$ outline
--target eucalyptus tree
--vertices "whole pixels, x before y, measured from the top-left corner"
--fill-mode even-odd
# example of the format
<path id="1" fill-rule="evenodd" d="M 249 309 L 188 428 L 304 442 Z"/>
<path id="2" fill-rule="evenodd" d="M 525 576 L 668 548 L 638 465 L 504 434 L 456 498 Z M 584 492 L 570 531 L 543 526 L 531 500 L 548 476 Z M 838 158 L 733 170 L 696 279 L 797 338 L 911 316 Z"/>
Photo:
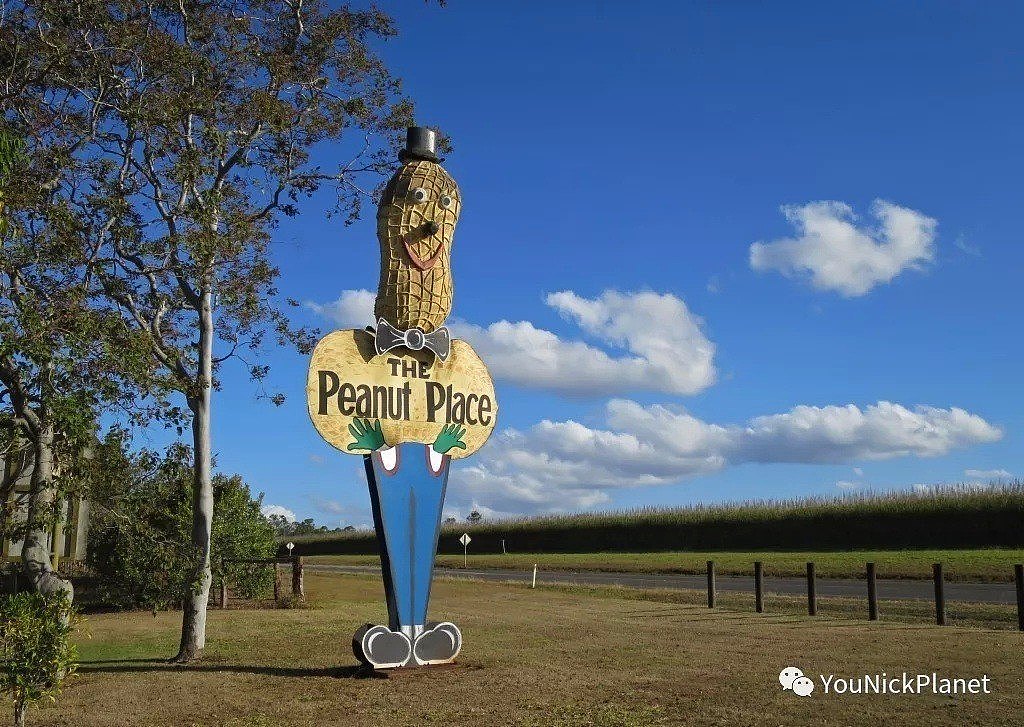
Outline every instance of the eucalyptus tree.
<path id="1" fill-rule="evenodd" d="M 28 471 L 31 477 L 26 521 L 10 529 L 7 508 L 4 513 L 5 537 L 23 537 L 22 558 L 28 580 L 39 592 L 62 591 L 72 594 L 71 584 L 53 575 L 48 538 L 53 526 L 61 516 L 61 497 L 76 481 L 80 457 L 93 435 L 100 405 L 127 404 L 130 398 L 122 384 L 131 361 L 149 363 L 132 341 L 133 335 L 115 316 L 90 305 L 88 275 L 90 264 L 79 245 L 78 223 L 53 197 L 42 180 L 34 145 L 25 143 L 26 134 L 8 128 L 0 130 L 0 287 L 0 436 L 6 465 L 2 491 L 6 499 L 14 483 Z M 42 169 L 42 177 L 49 177 L 49 168 Z"/>
<path id="2" fill-rule="evenodd" d="M 214 394 L 221 384 L 218 374 L 227 359 L 239 358 L 259 383 L 268 375 L 258 353 L 268 342 L 311 348 L 313 332 L 291 326 L 277 286 L 278 271 L 269 250 L 279 219 L 297 214 L 299 202 L 327 184 L 335 195 L 331 211 L 349 224 L 359 213 L 361 201 L 389 168 L 400 130 L 411 122 L 411 105 L 375 48 L 397 32 L 390 18 L 377 9 L 333 8 L 324 0 L 125 0 L 35 1 L 11 5 L 6 18 L 9 51 L 26 82 L 8 86 L 6 112 L 56 150 L 51 156 L 69 213 L 86 222 L 83 246 L 94 268 L 90 281 L 130 329 L 144 336 L 152 357 L 185 402 L 181 412 L 191 429 L 193 454 L 192 539 L 197 567 L 183 600 L 183 626 L 177 662 L 198 658 L 205 644 L 213 505 L 211 424 Z M 333 163 L 319 163 L 321 153 Z"/>

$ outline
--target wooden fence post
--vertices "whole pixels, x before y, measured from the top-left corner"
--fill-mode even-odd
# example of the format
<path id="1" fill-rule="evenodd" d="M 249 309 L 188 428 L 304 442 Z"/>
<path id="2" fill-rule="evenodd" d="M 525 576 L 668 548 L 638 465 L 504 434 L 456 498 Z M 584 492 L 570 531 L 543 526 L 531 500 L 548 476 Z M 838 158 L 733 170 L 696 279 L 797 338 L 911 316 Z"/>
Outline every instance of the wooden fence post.
<path id="1" fill-rule="evenodd" d="M 1016 564 L 1014 567 L 1015 572 L 1016 592 L 1017 600 L 1018 622 L 1019 630 L 1024 631 L 1024 564 Z"/>
<path id="2" fill-rule="evenodd" d="M 946 624 L 946 610 L 944 594 L 944 586 L 943 567 L 941 563 L 935 563 L 933 566 L 936 624 L 941 626 Z"/>
<path id="3" fill-rule="evenodd" d="M 304 595 L 303 568 L 302 557 L 295 554 L 292 558 L 292 595 L 303 599 Z"/>
<path id="4" fill-rule="evenodd" d="M 274 575 L 274 580 L 273 589 L 275 603 L 280 600 L 280 584 L 278 564 L 275 559 L 273 563 Z"/>
<path id="5" fill-rule="evenodd" d="M 806 562 L 807 589 L 808 609 L 809 616 L 815 616 L 817 612 L 816 591 L 816 581 L 815 566 L 814 562 Z"/>
<path id="6" fill-rule="evenodd" d="M 711 560 L 707 560 L 707 600 L 708 608 L 714 608 L 716 601 L 716 586 L 715 563 Z"/>
<path id="7" fill-rule="evenodd" d="M 760 561 L 755 561 L 754 565 L 755 587 L 755 609 L 757 613 L 763 613 L 764 608 L 763 601 L 763 563 Z"/>
<path id="8" fill-rule="evenodd" d="M 877 591 L 875 563 L 869 562 L 866 564 L 867 572 L 868 606 L 869 616 L 869 620 L 878 620 L 878 612 Z"/>
<path id="9" fill-rule="evenodd" d="M 221 561 L 220 576 L 220 608 L 226 610 L 228 598 L 226 582 L 226 561 L 222 557 Z"/>

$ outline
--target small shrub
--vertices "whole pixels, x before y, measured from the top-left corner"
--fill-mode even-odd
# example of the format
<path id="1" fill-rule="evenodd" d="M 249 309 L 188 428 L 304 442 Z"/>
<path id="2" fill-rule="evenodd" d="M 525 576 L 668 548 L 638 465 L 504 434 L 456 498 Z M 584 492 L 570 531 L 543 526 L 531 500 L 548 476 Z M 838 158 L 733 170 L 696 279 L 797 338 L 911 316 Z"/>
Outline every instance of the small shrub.
<path id="1" fill-rule="evenodd" d="M 286 595 L 288 596 L 283 596 L 277 600 L 276 607 L 282 609 L 303 609 L 310 608 L 310 605 L 303 597 L 295 595 Z"/>
<path id="2" fill-rule="evenodd" d="M 25 713 L 28 705 L 44 699 L 55 701 L 63 683 L 74 671 L 76 654 L 69 638 L 76 621 L 66 594 L 60 593 L 45 596 L 33 593 L 22 593 L 0 597 L 0 689 L 13 701 L 16 727 L 25 725 Z"/>

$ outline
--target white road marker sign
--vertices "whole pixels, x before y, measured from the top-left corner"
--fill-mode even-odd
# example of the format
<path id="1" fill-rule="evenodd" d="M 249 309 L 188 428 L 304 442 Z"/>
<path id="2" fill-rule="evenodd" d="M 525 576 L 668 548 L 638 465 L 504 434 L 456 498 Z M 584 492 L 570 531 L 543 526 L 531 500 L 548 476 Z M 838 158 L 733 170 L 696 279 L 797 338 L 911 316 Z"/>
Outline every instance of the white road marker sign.
<path id="1" fill-rule="evenodd" d="M 465 533 L 461 536 L 460 541 L 464 547 L 464 568 L 468 568 L 468 545 L 472 540 L 468 533 Z"/>

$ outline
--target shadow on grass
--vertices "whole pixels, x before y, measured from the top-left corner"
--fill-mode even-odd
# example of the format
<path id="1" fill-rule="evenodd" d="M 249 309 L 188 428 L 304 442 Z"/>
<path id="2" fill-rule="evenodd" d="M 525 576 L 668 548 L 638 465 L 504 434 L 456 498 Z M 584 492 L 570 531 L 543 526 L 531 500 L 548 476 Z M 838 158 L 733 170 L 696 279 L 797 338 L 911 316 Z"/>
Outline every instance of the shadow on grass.
<path id="1" fill-rule="evenodd" d="M 387 679 L 388 675 L 361 665 L 317 668 L 265 666 L 259 665 L 208 663 L 197 663 L 185 665 L 170 663 L 165 660 L 141 659 L 88 660 L 80 662 L 76 673 L 137 673 L 160 672 L 224 672 L 286 677 L 327 677 L 343 679 Z"/>

